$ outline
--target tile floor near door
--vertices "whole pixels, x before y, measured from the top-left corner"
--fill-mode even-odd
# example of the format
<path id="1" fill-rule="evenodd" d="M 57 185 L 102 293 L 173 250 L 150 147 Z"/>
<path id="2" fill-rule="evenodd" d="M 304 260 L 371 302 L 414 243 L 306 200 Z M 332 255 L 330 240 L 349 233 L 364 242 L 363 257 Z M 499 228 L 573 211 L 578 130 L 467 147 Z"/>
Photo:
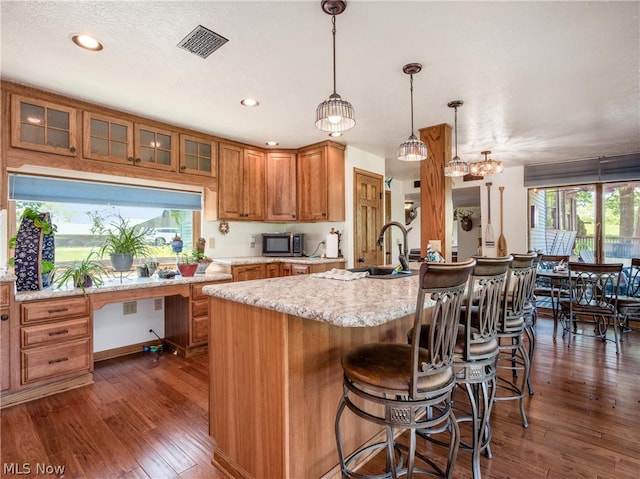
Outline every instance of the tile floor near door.
<path id="1" fill-rule="evenodd" d="M 208 435 L 208 359 L 205 355 L 186 360 L 169 354 L 162 355 L 158 362 L 152 352 L 96 363 L 94 385 L 1 410 L 1 449 L 2 477 L 25 477 L 25 466 L 31 469 L 30 477 L 61 477 L 60 473 L 35 475 L 37 468 L 64 466 L 64 478 L 144 478 L 223 479 L 224 475 L 210 464 L 214 442 Z M 561 337 L 554 343 L 551 338 L 552 321 L 541 317 L 538 322 L 538 341 L 532 371 L 535 394 L 524 400 L 530 428 L 522 428 L 516 402 L 499 402 L 493 409 L 493 459 L 481 458 L 482 478 L 548 478 L 639 479 L 640 474 L 640 327 L 634 322 L 635 331 L 625 334 L 621 355 L 615 355 L 615 346 L 583 335 L 573 340 L 569 349 Z M 455 478 L 466 479 L 471 477 L 469 452 L 460 451 L 455 470 Z"/>

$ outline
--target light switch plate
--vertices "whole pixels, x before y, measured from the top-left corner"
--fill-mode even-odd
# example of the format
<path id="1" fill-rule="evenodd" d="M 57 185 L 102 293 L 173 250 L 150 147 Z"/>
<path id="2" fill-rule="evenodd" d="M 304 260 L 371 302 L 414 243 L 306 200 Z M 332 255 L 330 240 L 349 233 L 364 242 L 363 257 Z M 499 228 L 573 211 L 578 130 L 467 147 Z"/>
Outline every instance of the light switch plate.
<path id="1" fill-rule="evenodd" d="M 442 252 L 441 241 L 439 240 L 435 240 L 431 239 L 433 240 L 429 240 L 429 242 L 433 251 Z"/>

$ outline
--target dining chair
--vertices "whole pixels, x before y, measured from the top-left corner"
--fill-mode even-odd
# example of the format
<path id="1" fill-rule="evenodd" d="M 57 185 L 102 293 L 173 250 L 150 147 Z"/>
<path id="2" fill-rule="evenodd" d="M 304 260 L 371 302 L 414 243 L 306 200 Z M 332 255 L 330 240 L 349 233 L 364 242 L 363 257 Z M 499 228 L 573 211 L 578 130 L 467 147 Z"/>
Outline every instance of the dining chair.
<path id="1" fill-rule="evenodd" d="M 571 262 L 568 265 L 568 281 L 569 297 L 560 300 L 561 312 L 560 318 L 563 325 L 563 337 L 567 336 L 567 342 L 570 346 L 571 334 L 582 334 L 577 327 L 578 321 L 593 320 L 595 335 L 604 341 L 615 341 L 617 355 L 620 350 L 620 345 L 618 332 L 619 326 L 618 298 L 623 265 L 622 263 L 606 263 L 602 264 Z M 610 325 L 614 332 L 614 340 L 607 338 L 607 332 Z"/>
<path id="2" fill-rule="evenodd" d="M 568 292 L 563 286 L 564 280 L 561 278 L 551 277 L 547 274 L 554 272 L 561 264 L 564 268 L 568 264 L 570 255 L 550 255 L 544 254 L 540 256 L 536 278 L 534 293 L 535 298 L 544 297 L 548 297 L 551 305 L 552 312 L 552 316 L 554 320 L 553 339 L 557 337 L 558 314 L 559 300 L 560 296 L 567 296 Z"/>
<path id="3" fill-rule="evenodd" d="M 460 310 L 466 294 L 469 276 L 475 264 L 474 258 L 461 263 L 422 263 L 418 280 L 419 285 L 413 328 L 418 332 L 428 321 L 430 333 L 425 347 L 420 346 L 421 335 L 415 334 L 411 343 L 378 343 L 359 345 L 347 351 L 342 357 L 343 379 L 343 393 L 338 406 L 335 421 L 335 432 L 340 466 L 343 478 L 352 477 L 396 478 L 401 475 L 411 478 L 415 472 L 451 478 L 459 446 L 459 429 L 452 408 L 452 395 L 456 380 L 453 365 L 453 361 Z M 340 421 L 346 408 L 362 419 L 384 427 L 386 438 L 374 444 L 364 445 L 346 457 L 343 450 Z M 416 437 L 417 429 L 426 436 L 448 434 L 446 463 L 417 450 Z M 360 459 L 378 450 L 386 450 L 386 469 L 381 475 L 369 476 L 357 473 L 353 469 Z M 396 433 L 409 429 L 409 446 L 396 440 Z"/>
<path id="4" fill-rule="evenodd" d="M 629 321 L 631 319 L 640 320 L 640 258 L 632 258 L 630 267 L 626 279 L 625 294 L 620 294 L 618 298 L 618 312 L 620 316 L 620 322 L 624 332 L 631 332 Z"/>

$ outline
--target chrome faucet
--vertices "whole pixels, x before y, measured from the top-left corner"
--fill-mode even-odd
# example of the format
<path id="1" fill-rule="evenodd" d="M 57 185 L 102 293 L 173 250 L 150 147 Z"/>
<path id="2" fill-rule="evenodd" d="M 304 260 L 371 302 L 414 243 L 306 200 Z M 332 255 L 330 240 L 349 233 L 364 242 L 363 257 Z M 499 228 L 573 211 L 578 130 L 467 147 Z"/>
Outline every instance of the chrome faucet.
<path id="1" fill-rule="evenodd" d="M 402 231 L 404 244 L 404 250 L 402 250 L 402 245 L 398 245 L 399 250 L 399 254 L 398 258 L 404 272 L 410 270 L 408 260 L 408 230 L 400 223 L 396 221 L 392 221 L 384 225 L 380 231 L 377 243 L 382 249 L 383 245 L 384 239 L 384 234 L 389 227 L 394 226 L 398 227 Z"/>

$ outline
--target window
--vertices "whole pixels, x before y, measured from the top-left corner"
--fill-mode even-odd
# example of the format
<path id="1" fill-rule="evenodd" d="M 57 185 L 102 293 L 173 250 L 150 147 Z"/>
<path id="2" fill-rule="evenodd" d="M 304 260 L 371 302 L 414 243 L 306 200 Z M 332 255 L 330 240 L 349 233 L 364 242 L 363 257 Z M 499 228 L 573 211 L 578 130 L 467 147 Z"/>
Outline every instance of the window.
<path id="1" fill-rule="evenodd" d="M 640 182 L 635 181 L 620 183 L 600 183 L 529 190 L 530 214 L 535 215 L 529 222 L 530 226 L 529 232 L 530 248 L 549 254 L 568 254 L 572 256 L 572 260 L 590 262 L 622 263 L 629 267 L 631 258 L 640 257 Z"/>
<path id="2" fill-rule="evenodd" d="M 67 262 L 86 258 L 90 251 L 99 249 L 104 243 L 100 231 L 123 218 L 133 225 L 139 225 L 148 231 L 147 236 L 154 258 L 161 262 L 174 262 L 176 258 L 171 248 L 171 239 L 178 233 L 184 243 L 183 251 L 188 252 L 193 250 L 194 233 L 199 233 L 199 227 L 194 232 L 193 213 L 200 210 L 200 193 L 161 189 L 21 175 L 10 175 L 10 199 L 15 200 L 16 224 L 26 206 L 36 207 L 42 211 L 48 211 L 57 229 L 55 236 L 55 252 L 56 266 L 62 266 Z M 15 224 L 16 232 L 19 225 Z"/>

